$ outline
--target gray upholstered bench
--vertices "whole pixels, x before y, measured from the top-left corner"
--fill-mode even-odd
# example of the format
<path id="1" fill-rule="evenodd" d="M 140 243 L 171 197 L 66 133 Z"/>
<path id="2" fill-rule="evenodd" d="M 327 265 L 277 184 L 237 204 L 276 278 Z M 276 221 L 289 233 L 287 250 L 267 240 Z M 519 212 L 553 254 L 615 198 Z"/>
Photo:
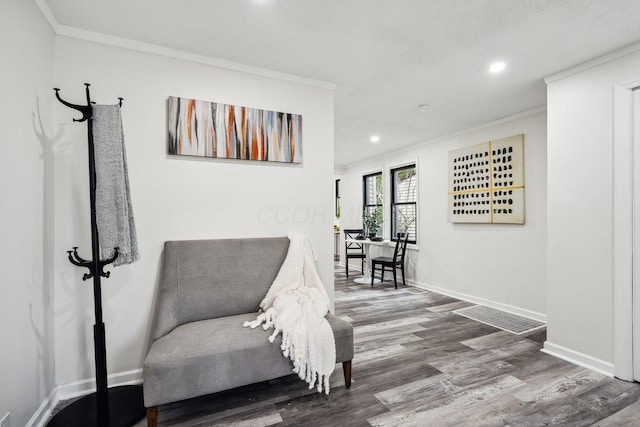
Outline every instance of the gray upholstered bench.
<path id="1" fill-rule="evenodd" d="M 266 339 L 272 331 L 265 331 L 261 328 L 252 329 L 243 327 L 245 320 L 255 320 L 260 303 L 276 276 L 288 251 L 289 239 L 285 237 L 218 240 L 171 241 L 165 243 L 162 271 L 157 302 L 152 344 L 145 360 L 143 370 L 144 398 L 149 426 L 157 426 L 158 405 L 195 397 L 292 374 L 292 364 L 280 352 L 280 337 L 272 344 Z M 352 325 L 328 313 L 327 318 L 333 330 L 336 344 L 336 363 L 343 363 L 346 388 L 351 386 L 351 362 L 354 352 Z M 301 387 L 307 386 L 301 380 Z"/>

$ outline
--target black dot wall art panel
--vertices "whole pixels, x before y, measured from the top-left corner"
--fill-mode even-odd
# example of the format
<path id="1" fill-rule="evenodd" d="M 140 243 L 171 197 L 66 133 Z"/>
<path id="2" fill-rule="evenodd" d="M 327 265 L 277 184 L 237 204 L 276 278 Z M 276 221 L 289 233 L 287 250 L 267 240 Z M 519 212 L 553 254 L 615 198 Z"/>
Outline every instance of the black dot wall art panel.
<path id="1" fill-rule="evenodd" d="M 524 136 L 522 134 L 455 150 L 449 151 L 448 212 L 449 223 L 501 223 L 524 224 Z"/>

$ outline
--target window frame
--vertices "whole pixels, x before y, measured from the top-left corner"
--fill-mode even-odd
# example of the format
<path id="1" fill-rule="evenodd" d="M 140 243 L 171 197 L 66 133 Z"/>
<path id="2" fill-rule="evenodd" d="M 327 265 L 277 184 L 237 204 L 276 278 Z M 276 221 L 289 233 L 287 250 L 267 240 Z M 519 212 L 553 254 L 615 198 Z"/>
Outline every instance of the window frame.
<path id="1" fill-rule="evenodd" d="M 379 209 L 382 215 L 384 211 L 384 181 L 383 171 L 379 170 L 374 172 L 366 173 L 362 175 L 362 212 L 363 228 L 365 228 L 364 224 L 364 220 L 366 213 L 370 210 L 368 208 Z M 367 180 L 371 178 L 374 179 L 378 176 L 380 176 L 380 203 L 367 204 Z M 383 232 L 382 223 L 379 232 Z M 375 184 L 374 187 L 375 190 Z M 383 220 L 384 223 L 384 217 Z"/>
<path id="2" fill-rule="evenodd" d="M 334 195 L 335 196 L 334 207 L 334 217 L 339 220 L 341 211 L 340 202 L 340 183 L 341 181 L 339 177 L 334 180 L 335 184 Z"/>
<path id="3" fill-rule="evenodd" d="M 415 213 L 414 226 L 414 239 L 409 239 L 407 242 L 411 244 L 417 244 L 418 232 L 418 195 L 417 191 L 418 181 L 418 177 L 417 162 L 411 162 L 389 168 L 390 182 L 390 233 L 390 239 L 393 241 L 397 241 L 397 222 L 395 212 L 395 206 L 408 206 L 413 205 Z M 408 169 L 414 169 L 415 185 L 415 198 L 413 202 L 396 202 L 396 173 Z"/>

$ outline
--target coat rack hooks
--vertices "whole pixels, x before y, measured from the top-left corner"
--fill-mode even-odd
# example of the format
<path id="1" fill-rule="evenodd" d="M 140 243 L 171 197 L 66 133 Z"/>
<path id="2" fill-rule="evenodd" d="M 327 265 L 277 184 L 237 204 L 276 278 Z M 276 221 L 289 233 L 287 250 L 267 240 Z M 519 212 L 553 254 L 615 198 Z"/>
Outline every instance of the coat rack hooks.
<path id="1" fill-rule="evenodd" d="M 141 386 L 131 385 L 108 388 L 107 380 L 105 326 L 102 317 L 102 304 L 101 277 L 109 278 L 111 272 L 104 272 L 104 267 L 114 262 L 120 253 L 116 247 L 114 254 L 106 260 L 100 260 L 99 238 L 96 217 L 96 178 L 94 150 L 92 105 L 96 103 L 91 100 L 90 84 L 85 82 L 86 105 L 73 104 L 61 98 L 59 88 L 54 88 L 56 98 L 64 105 L 81 113 L 81 119 L 73 119 L 74 122 L 87 122 L 88 134 L 87 133 L 88 146 L 92 256 L 92 260 L 86 260 L 79 255 L 77 246 L 67 251 L 69 261 L 74 265 L 86 268 L 90 271 L 82 276 L 83 280 L 93 279 L 95 321 L 94 328 L 94 345 L 96 392 L 82 397 L 60 411 L 47 423 L 48 427 L 57 427 L 75 425 L 107 427 L 121 427 L 130 426 L 145 416 L 145 411 Z M 122 106 L 123 98 L 118 98 L 120 107 Z"/>
<path id="2" fill-rule="evenodd" d="M 60 93 L 59 95 L 60 89 L 58 88 L 54 88 L 55 94 L 57 99 L 63 104 L 68 107 L 76 110 L 82 113 L 82 118 L 78 119 L 73 119 L 74 122 L 83 122 L 88 120 L 92 117 L 91 114 L 91 105 L 95 105 L 95 102 L 91 100 L 90 91 L 91 83 L 84 83 L 86 95 L 87 105 L 79 105 L 71 103 L 61 98 Z M 122 107 L 124 98 L 118 97 L 119 102 L 118 106 Z"/>

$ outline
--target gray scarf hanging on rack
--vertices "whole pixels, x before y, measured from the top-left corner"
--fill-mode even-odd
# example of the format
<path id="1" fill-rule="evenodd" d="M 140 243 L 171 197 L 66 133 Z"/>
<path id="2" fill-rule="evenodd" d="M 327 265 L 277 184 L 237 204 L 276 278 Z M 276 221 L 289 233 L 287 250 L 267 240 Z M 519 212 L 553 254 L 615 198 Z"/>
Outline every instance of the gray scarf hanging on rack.
<path id="1" fill-rule="evenodd" d="M 96 171 L 96 220 L 98 229 L 102 259 L 106 259 L 112 256 L 115 247 L 119 247 L 119 254 L 113 265 L 129 264 L 139 259 L 138 245 L 130 192 L 126 157 L 120 107 L 116 105 L 92 105 L 93 121 L 94 153 Z"/>

